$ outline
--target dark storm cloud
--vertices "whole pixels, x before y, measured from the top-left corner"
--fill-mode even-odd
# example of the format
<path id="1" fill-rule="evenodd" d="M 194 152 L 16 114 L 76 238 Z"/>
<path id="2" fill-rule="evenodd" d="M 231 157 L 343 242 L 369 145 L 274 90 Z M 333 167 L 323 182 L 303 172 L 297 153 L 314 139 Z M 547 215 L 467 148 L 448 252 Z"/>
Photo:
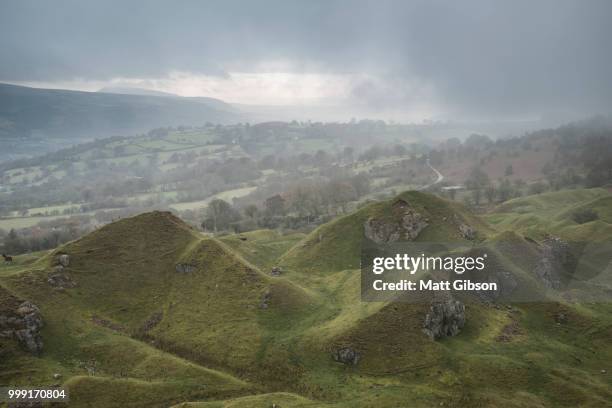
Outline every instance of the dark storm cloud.
<path id="1" fill-rule="evenodd" d="M 288 61 L 293 71 L 351 73 L 363 73 L 380 79 L 356 84 L 353 95 L 356 100 L 381 106 L 415 102 L 424 87 L 430 90 L 437 103 L 455 111 L 511 114 L 560 109 L 579 111 L 604 111 L 612 108 L 612 47 L 609 42 L 612 37 L 612 2 L 605 0 L 553 1 L 333 1 L 178 1 L 174 2 L 130 1 L 5 1 L 0 4 L 0 81 L 51 81 L 78 78 L 103 80 L 115 77 L 163 77 L 173 70 L 222 76 L 228 71 L 253 71 L 261 62 Z"/>

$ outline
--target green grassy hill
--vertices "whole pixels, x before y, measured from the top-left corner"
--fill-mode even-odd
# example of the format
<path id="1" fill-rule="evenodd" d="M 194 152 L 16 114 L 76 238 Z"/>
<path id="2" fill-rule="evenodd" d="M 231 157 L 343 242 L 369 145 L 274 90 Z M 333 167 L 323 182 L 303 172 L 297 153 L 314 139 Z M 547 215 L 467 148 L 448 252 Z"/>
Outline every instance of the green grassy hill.
<path id="1" fill-rule="evenodd" d="M 141 375 L 154 381 L 157 375 L 175 380 L 181 369 L 215 373 L 199 364 L 237 372 L 246 377 L 255 372 L 257 362 L 273 365 L 271 359 L 288 360 L 280 348 L 271 357 L 267 355 L 270 327 L 277 324 L 287 329 L 301 312 L 313 302 L 304 290 L 285 280 L 274 280 L 249 264 L 219 241 L 202 237 L 169 213 L 156 212 L 145 214 L 111 224 L 42 258 L 29 269 L 6 278 L 5 286 L 29 299 L 35 299 L 42 309 L 46 324 L 43 335 L 48 353 L 60 359 L 95 359 L 100 376 L 93 379 L 77 375 L 67 383 L 75 389 L 75 395 L 88 395 L 81 388 L 97 390 L 112 386 L 117 381 L 125 387 L 134 386 L 144 392 L 153 385 L 141 381 Z M 60 290 L 55 289 L 46 282 L 59 254 L 69 253 L 70 265 L 61 272 L 77 286 Z M 247 383 L 219 373 L 222 379 L 235 382 L 234 390 L 255 388 Z M 174 356 L 183 356 L 191 362 L 184 367 L 174 367 L 163 360 L 186 361 Z M 220 393 L 226 387 L 213 385 L 209 387 L 211 394 Z M 265 380 L 276 375 L 273 369 L 260 376 Z M 177 264 L 193 269 L 188 272 L 177 271 Z M 139 364 L 139 375 L 129 375 Z M 292 368 L 285 365 L 282 372 L 290 372 Z M 153 350 L 157 356 L 147 356 Z"/>
<path id="2" fill-rule="evenodd" d="M 168 213 L 152 212 L 115 222 L 50 253 L 17 258 L 15 265 L 0 268 L 0 314 L 7 313 L 26 299 L 36 303 L 44 320 L 42 353 L 38 358 L 24 351 L 14 339 L 0 337 L 0 382 L 4 384 L 61 384 L 70 389 L 73 407 L 166 407 L 352 407 L 493 407 L 606 406 L 612 399 L 612 317 L 611 303 L 572 303 L 554 296 L 545 301 L 509 305 L 465 297 L 466 323 L 458 336 L 433 341 L 421 331 L 429 303 L 361 302 L 359 262 L 366 221 L 401 223 L 407 207 L 419 213 L 427 223 L 413 240 L 455 242 L 472 251 L 491 250 L 493 269 L 542 290 L 532 270 L 540 255 L 539 244 L 511 231 L 499 231 L 458 205 L 424 193 L 408 192 L 388 201 L 372 204 L 323 226 L 308 235 L 282 235 L 268 230 L 216 238 L 205 237 Z M 356 365 L 334 362 L 332 354 L 348 346 L 361 356 Z M 56 273 L 59 255 L 68 254 L 70 262 L 62 271 L 64 290 L 50 284 L 48 278 Z M 498 225 L 512 225 L 514 205 L 495 215 Z M 562 214 L 571 205 L 586 205 L 574 202 L 552 209 L 544 202 L 538 214 Z M 460 229 L 463 224 L 475 230 L 469 240 Z M 271 276 L 270 269 L 280 265 L 280 276 Z M 603 199 L 586 193 L 585 201 Z"/>
<path id="3" fill-rule="evenodd" d="M 359 268 L 359 261 L 362 243 L 364 239 L 364 225 L 368 219 L 373 219 L 392 222 L 399 221 L 403 213 L 394 211 L 394 205 L 400 201 L 404 201 L 421 214 L 428 224 L 418 236 L 416 240 L 424 242 L 467 242 L 458 229 L 458 221 L 473 227 L 479 240 L 485 237 L 493 231 L 488 225 L 476 217 L 472 215 L 459 204 L 444 200 L 435 196 L 417 191 L 408 191 L 391 200 L 370 204 L 347 216 L 339 218 L 316 229 L 303 240 L 291 249 L 281 259 L 281 264 L 289 269 L 302 270 L 308 270 L 315 274 L 322 272 Z"/>

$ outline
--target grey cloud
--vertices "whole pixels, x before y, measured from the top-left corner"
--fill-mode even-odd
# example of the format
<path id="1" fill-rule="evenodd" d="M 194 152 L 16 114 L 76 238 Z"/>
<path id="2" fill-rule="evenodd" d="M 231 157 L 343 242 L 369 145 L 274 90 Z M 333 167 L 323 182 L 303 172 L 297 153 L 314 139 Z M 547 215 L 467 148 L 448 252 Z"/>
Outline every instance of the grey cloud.
<path id="1" fill-rule="evenodd" d="M 230 70 L 250 71 L 263 62 L 278 60 L 289 61 L 294 71 L 363 73 L 380 79 L 356 85 L 352 95 L 360 101 L 377 106 L 414 102 L 418 97 L 413 85 L 416 78 L 429 86 L 439 104 L 459 113 L 501 113 L 513 114 L 560 109 L 579 111 L 606 111 L 612 107 L 612 47 L 608 44 L 612 34 L 612 2 L 604 0 L 476 1 L 167 1 L 63 1 L 43 2 L 26 0 L 0 3 L 0 81 L 50 81 L 76 78 L 105 79 L 116 77 L 157 78 L 176 70 L 222 76 Z"/>

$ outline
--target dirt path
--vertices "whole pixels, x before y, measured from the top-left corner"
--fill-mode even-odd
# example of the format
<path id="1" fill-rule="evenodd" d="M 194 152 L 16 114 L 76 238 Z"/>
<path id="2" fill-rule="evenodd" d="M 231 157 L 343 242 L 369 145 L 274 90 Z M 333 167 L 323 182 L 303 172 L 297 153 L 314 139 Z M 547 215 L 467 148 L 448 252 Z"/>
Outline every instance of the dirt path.
<path id="1" fill-rule="evenodd" d="M 440 183 L 444 178 L 444 176 L 435 168 L 430 164 L 430 162 L 429 157 L 426 162 L 426 165 L 437 174 L 437 179 L 433 182 L 429 184 L 420 187 L 416 190 L 425 190 L 431 187 L 436 184 Z"/>

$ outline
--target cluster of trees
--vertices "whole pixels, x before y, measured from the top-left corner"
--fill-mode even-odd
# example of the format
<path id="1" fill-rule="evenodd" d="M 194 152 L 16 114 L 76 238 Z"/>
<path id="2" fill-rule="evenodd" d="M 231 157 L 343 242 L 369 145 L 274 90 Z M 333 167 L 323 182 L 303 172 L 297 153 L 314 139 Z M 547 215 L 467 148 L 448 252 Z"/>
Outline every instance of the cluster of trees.
<path id="1" fill-rule="evenodd" d="M 550 190 L 554 191 L 564 188 L 575 188 L 604 186 L 612 183 L 612 117 L 596 117 L 591 119 L 551 129 L 540 130 L 517 137 L 502 138 L 494 141 L 484 135 L 472 135 L 462 142 L 457 139 L 449 139 L 429 153 L 431 163 L 435 166 L 444 164 L 451 168 L 468 161 L 476 164 L 466 178 L 465 185 L 469 192 L 467 200 L 471 204 L 478 205 L 486 201 L 490 203 L 499 202 L 524 194 L 538 194 Z M 539 170 L 530 175 L 530 183 L 517 178 L 512 161 L 530 152 L 531 160 L 542 160 Z M 480 167 L 486 163 L 505 159 L 509 162 L 497 181 L 490 180 L 488 175 Z M 453 199 L 457 192 L 452 190 L 447 192 Z"/>
<path id="2" fill-rule="evenodd" d="M 138 206 L 135 195 L 147 196 L 147 205 L 154 204 L 150 201 L 160 200 L 155 204 L 165 205 L 173 201 L 190 201 L 201 200 L 219 192 L 234 188 L 242 187 L 244 183 L 255 180 L 262 176 L 257 163 L 247 157 L 210 160 L 202 157 L 194 164 L 187 162 L 169 171 L 160 170 L 161 164 L 154 154 L 145 161 L 135 161 L 128 163 L 105 161 L 90 161 L 85 168 L 77 169 L 73 166 L 65 166 L 63 178 L 47 177 L 44 182 L 25 186 L 13 185 L 10 192 L 2 193 L 2 204 L 0 208 L 0 216 L 9 216 L 14 212 L 21 212 L 24 208 L 43 207 L 68 203 L 80 204 L 81 211 L 89 211 L 102 208 L 123 208 L 131 205 Z M 177 191 L 178 196 L 172 201 L 160 193 L 164 191 Z"/>
<path id="3" fill-rule="evenodd" d="M 581 153 L 581 160 L 587 171 L 585 180 L 587 186 L 592 187 L 602 186 L 607 184 L 612 183 L 612 131 L 598 134 L 592 134 L 585 138 Z"/>
<path id="4" fill-rule="evenodd" d="M 522 195 L 522 190 L 526 184 L 523 180 L 518 179 L 512 182 L 506 177 L 501 179 L 496 182 L 492 181 L 487 174 L 482 170 L 480 166 L 474 166 L 471 171 L 465 184 L 466 188 L 470 191 L 470 195 L 467 199 L 468 203 L 477 206 L 481 205 L 486 200 L 490 204 L 498 202 L 503 202 Z M 457 190 L 449 190 L 449 194 L 453 200 Z M 511 168 L 506 168 L 506 176 L 512 175 Z"/>
<path id="5" fill-rule="evenodd" d="M 19 229 L 19 230 L 12 229 L 9 231 L 0 230 L 0 237 L 3 243 L 2 248 L 3 253 L 12 254 L 16 254 L 51 249 L 81 236 L 88 232 L 93 228 L 89 221 L 88 217 L 72 217 L 68 220 L 64 220 L 57 222 L 44 223 L 35 227 Z"/>
<path id="6" fill-rule="evenodd" d="M 97 211 L 92 215 L 72 215 L 68 217 L 42 221 L 31 227 L 6 230 L 0 229 L 0 248 L 3 253 L 16 254 L 51 249 L 89 233 L 97 227 L 120 219 L 158 208 L 154 207 L 127 207 L 118 209 Z"/>
<path id="7" fill-rule="evenodd" d="M 328 220 L 336 215 L 345 213 L 361 198 L 370 192 L 370 178 L 364 174 L 326 181 L 322 180 L 305 180 L 292 185 L 289 189 L 281 194 L 275 194 L 268 197 L 260 203 L 241 203 L 236 199 L 236 206 L 220 199 L 212 200 L 205 209 L 201 226 L 206 231 L 216 232 L 229 230 L 236 231 L 244 231 L 262 228 L 287 228 L 294 229 L 308 227 Z M 193 213 L 186 216 L 193 217 Z"/>

